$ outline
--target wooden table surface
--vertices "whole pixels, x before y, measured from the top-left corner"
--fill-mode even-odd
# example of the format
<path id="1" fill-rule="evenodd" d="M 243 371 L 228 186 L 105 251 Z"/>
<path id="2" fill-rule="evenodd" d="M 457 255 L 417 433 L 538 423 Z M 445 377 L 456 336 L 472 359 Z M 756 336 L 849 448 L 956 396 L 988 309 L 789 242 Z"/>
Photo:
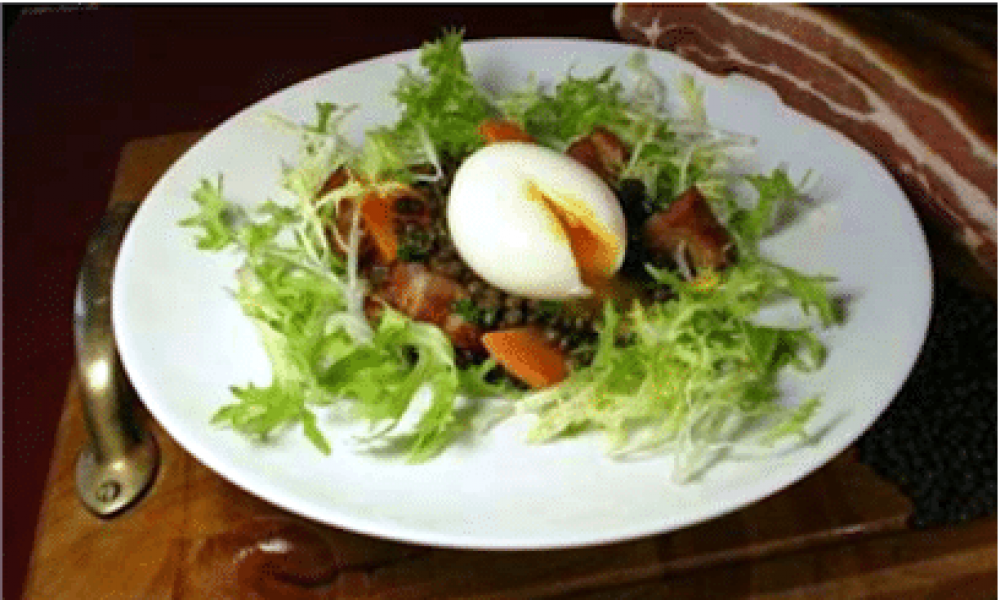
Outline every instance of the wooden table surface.
<path id="1" fill-rule="evenodd" d="M 688 530 L 624 544 L 570 551 L 489 553 L 438 550 L 383 541 L 315 525 L 290 516 L 233 488 L 193 460 L 158 430 L 165 463 L 149 498 L 118 519 L 103 522 L 85 512 L 72 493 L 72 461 L 84 435 L 72 371 L 71 300 L 82 249 L 108 200 L 140 199 L 155 179 L 198 135 L 172 132 L 205 130 L 261 97 L 304 78 L 362 58 L 416 46 L 448 26 L 465 26 L 468 38 L 545 35 L 616 39 L 608 6 L 455 7 L 192 8 L 51 7 L 24 11 L 5 39 L 4 212 L 7 330 L 4 340 L 4 561 L 4 598 L 178 598 L 487 597 L 536 596 L 725 598 L 900 597 L 991 597 L 996 595 L 996 521 L 916 533 L 905 526 L 910 504 L 847 453 L 797 485 L 748 509 Z M 260 542 L 277 539 L 291 542 L 288 556 L 260 552 Z"/>

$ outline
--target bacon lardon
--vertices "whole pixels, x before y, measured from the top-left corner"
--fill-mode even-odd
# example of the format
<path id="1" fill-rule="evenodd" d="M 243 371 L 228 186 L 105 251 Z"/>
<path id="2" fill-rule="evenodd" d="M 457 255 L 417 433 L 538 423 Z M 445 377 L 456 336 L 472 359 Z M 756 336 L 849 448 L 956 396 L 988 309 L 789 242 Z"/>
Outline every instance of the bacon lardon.
<path id="1" fill-rule="evenodd" d="M 643 237 L 649 252 L 658 259 L 687 260 L 681 254 L 689 256 L 694 261 L 694 266 L 700 269 L 721 269 L 727 265 L 732 242 L 728 232 L 716 219 L 709 205 L 697 189 L 692 187 L 675 200 L 669 207 L 651 216 L 644 226 Z"/>
<path id="2" fill-rule="evenodd" d="M 627 146 L 615 135 L 606 129 L 598 127 L 591 133 L 574 141 L 566 150 L 567 155 L 591 169 L 607 182 L 612 183 L 618 180 L 619 176 L 630 157 L 630 152 Z"/>
<path id="3" fill-rule="evenodd" d="M 424 264 L 398 261 L 391 265 L 383 283 L 373 291 L 372 295 L 415 320 L 440 326 L 456 347 L 478 353 L 484 352 L 481 339 L 482 329 L 454 313 L 454 302 L 468 297 L 466 289 L 460 284 L 449 277 L 430 271 Z"/>

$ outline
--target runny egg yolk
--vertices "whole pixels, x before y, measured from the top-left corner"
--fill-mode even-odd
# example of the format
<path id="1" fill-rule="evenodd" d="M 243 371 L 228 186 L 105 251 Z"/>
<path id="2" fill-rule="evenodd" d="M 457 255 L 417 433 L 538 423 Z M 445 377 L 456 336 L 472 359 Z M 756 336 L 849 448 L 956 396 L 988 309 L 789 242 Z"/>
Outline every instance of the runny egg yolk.
<path id="1" fill-rule="evenodd" d="M 593 210 L 584 202 L 567 194 L 547 196 L 535 182 L 528 181 L 527 198 L 544 206 L 551 214 L 559 226 L 554 233 L 566 240 L 570 247 L 583 283 L 592 287 L 603 286 L 603 282 L 613 276 L 620 264 L 621 249 L 617 239 L 596 217 Z"/>

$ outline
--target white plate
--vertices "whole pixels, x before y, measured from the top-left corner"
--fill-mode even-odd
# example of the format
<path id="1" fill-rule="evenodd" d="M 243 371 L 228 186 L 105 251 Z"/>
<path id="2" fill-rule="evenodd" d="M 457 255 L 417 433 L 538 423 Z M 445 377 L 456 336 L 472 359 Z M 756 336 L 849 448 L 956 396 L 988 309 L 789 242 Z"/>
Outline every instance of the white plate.
<path id="1" fill-rule="evenodd" d="M 300 121 L 312 120 L 316 100 L 363 106 L 351 132 L 359 138 L 366 127 L 394 120 L 398 110 L 390 95 L 402 63 L 416 64 L 416 52 L 403 52 L 344 67 L 293 86 L 237 114 L 199 142 L 165 174 L 142 205 L 123 244 L 113 288 L 114 323 L 123 362 L 142 400 L 166 431 L 198 460 L 242 488 L 288 510 L 328 524 L 393 539 L 464 548 L 558 548 L 614 541 L 680 528 L 732 511 L 776 492 L 817 469 L 854 441 L 888 405 L 909 373 L 924 338 L 930 314 L 931 267 L 923 234 L 905 197 L 877 161 L 832 130 L 786 108 L 764 87 L 743 78 L 715 78 L 666 53 L 649 52 L 650 66 L 669 83 L 685 71 L 704 87 L 709 118 L 721 128 L 751 134 L 760 140 L 756 166 L 768 170 L 782 163 L 796 179 L 811 168 L 822 177 L 814 208 L 768 243 L 768 252 L 786 264 L 810 272 L 836 274 L 835 293 L 850 297 L 847 324 L 822 334 L 830 349 L 828 362 L 819 373 L 785 378 L 783 401 L 792 404 L 819 392 L 826 400 L 813 425 L 825 432 L 816 444 L 770 460 L 719 464 L 696 482 L 682 486 L 670 482 L 670 457 L 618 463 L 606 457 L 600 435 L 540 445 L 523 443 L 530 418 L 511 419 L 479 439 L 449 449 L 433 461 L 416 466 L 351 450 L 343 424 L 323 422 L 335 449 L 323 457 L 295 430 L 265 446 L 208 423 L 215 410 L 231 401 L 230 384 L 269 383 L 269 368 L 252 327 L 229 296 L 238 256 L 196 251 L 191 232 L 175 225 L 195 207 L 189 196 L 201 178 L 224 174 L 227 198 L 251 205 L 277 194 L 278 158 L 293 159 L 298 141 L 263 124 L 262 115 L 273 110 Z M 576 74 L 590 75 L 613 63 L 629 82 L 624 65 L 635 46 L 584 41 L 535 39 L 466 42 L 465 49 L 474 75 L 492 90 L 523 84 L 531 71 L 551 82 L 573 68 Z"/>

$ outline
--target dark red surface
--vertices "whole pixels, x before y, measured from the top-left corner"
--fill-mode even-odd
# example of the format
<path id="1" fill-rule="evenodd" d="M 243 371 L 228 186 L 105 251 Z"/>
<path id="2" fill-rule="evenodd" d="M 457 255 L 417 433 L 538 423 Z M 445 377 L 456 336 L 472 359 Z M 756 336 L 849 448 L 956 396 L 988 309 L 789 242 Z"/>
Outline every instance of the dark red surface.
<path id="1" fill-rule="evenodd" d="M 4 508 L 4 598 L 20 598 L 57 423 L 72 362 L 71 308 L 77 268 L 86 242 L 108 201 L 120 149 L 129 139 L 212 127 L 236 111 L 289 84 L 356 60 L 417 46 L 449 27 L 465 28 L 467 39 L 515 36 L 562 36 L 616 39 L 610 5 L 506 6 L 449 6 L 221 7 L 90 7 L 49 5 L 20 11 L 5 5 L 5 24 L 11 25 L 4 40 L 3 106 L 4 334 L 3 360 Z"/>

